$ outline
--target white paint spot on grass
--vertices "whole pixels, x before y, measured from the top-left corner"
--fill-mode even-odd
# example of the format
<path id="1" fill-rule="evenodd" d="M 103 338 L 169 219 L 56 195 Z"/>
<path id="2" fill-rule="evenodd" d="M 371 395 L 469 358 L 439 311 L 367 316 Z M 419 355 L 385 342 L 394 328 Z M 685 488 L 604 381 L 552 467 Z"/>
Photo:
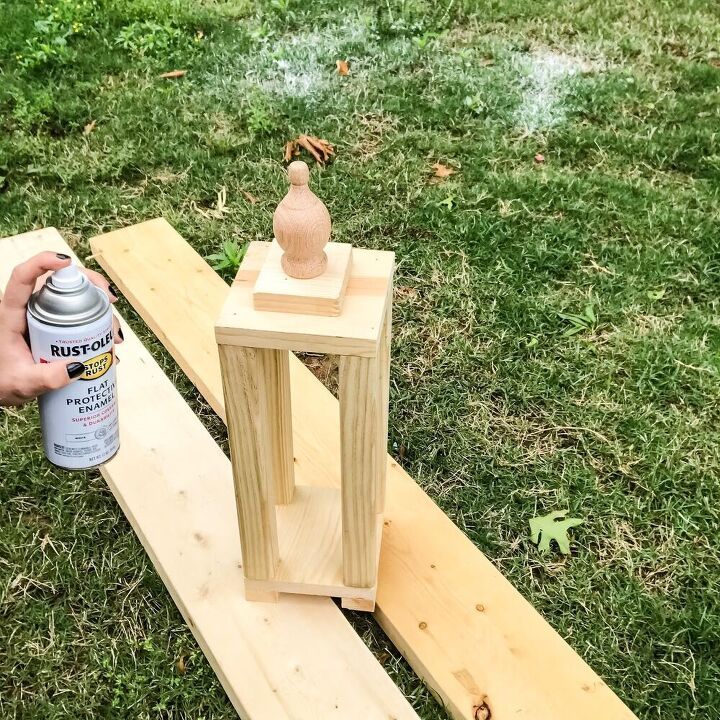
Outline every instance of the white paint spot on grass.
<path id="1" fill-rule="evenodd" d="M 313 91 L 323 80 L 316 65 L 309 66 L 305 63 L 299 63 L 284 59 L 277 61 L 277 68 L 281 73 L 270 81 L 271 89 L 286 96 L 304 97 Z"/>
<path id="2" fill-rule="evenodd" d="M 358 18 L 347 18 L 339 27 L 315 29 L 297 34 L 281 36 L 264 44 L 253 54 L 245 74 L 248 82 L 279 98 L 293 97 L 311 100 L 315 97 L 321 97 L 324 90 L 328 90 L 337 81 L 335 63 L 337 59 L 346 59 L 342 49 L 350 42 L 368 42 L 372 39 L 370 28 Z M 357 74 L 358 67 L 353 63 L 353 76 Z"/>
<path id="3" fill-rule="evenodd" d="M 568 110 L 567 102 L 572 90 L 572 78 L 601 68 L 601 64 L 566 54 L 551 51 L 546 49 L 518 57 L 519 70 L 524 77 L 521 102 L 515 113 L 515 121 L 527 132 L 534 132 L 552 127 L 564 119 Z"/>

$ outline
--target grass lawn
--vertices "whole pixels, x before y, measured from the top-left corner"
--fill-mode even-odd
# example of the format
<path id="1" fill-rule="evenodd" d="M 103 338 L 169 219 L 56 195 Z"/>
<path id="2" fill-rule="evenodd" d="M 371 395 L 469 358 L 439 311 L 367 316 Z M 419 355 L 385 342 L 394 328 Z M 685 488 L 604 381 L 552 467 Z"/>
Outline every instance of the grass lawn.
<path id="1" fill-rule="evenodd" d="M 390 422 L 391 450 L 437 502 L 643 720 L 720 717 L 720 5 L 700 0 L 611 2 L 529 0 L 336 2 L 185 0 L 5 0 L 0 41 L 0 237 L 54 224 L 82 257 L 93 234 L 163 215 L 205 256 L 218 251 L 225 240 L 269 239 L 273 209 L 284 191 L 283 143 L 303 132 L 326 138 L 336 146 L 335 162 L 311 172 L 315 189 L 331 209 L 335 239 L 398 253 Z M 70 718 L 233 718 L 234 711 L 99 474 L 66 474 L 50 467 L 42 457 L 36 406 L 0 411 L 0 718 Z M 447 717 L 369 617 L 350 618 L 424 719 Z M 529 518 L 563 507 L 586 522 L 573 533 L 572 555 L 542 554 L 527 540 Z M 217 438 L 224 442 L 225 429 L 127 304 L 119 305 Z M 160 72 L 186 68 L 183 78 L 160 80 Z M 433 179 L 434 162 L 457 172 Z M 338 59 L 350 61 L 350 75 L 336 73 Z"/>

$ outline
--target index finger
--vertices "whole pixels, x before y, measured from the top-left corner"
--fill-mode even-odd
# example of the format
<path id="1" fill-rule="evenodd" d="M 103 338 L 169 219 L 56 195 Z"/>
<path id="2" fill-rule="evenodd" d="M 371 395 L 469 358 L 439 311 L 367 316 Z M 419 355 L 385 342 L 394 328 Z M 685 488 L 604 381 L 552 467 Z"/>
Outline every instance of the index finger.
<path id="1" fill-rule="evenodd" d="M 46 272 L 60 269 L 69 265 L 71 260 L 68 255 L 48 251 L 39 254 L 16 266 L 12 272 L 8 281 L 2 303 L 3 313 L 11 330 L 18 332 L 24 332 L 26 325 L 26 310 L 28 302 L 35 288 L 36 280 Z"/>

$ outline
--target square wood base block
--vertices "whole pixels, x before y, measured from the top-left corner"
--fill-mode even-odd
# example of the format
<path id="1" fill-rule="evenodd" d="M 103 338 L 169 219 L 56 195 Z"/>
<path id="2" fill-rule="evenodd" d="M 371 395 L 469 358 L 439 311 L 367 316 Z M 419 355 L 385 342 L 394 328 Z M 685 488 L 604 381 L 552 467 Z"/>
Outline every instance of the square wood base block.
<path id="1" fill-rule="evenodd" d="M 313 315 L 336 316 L 340 314 L 352 264 L 352 244 L 331 242 L 326 245 L 325 250 L 328 260 L 327 269 L 322 275 L 311 279 L 300 279 L 289 277 L 284 271 L 281 265 L 282 250 L 276 241 L 273 241 L 264 264 L 257 279 L 253 292 L 253 307 L 257 310 Z"/>

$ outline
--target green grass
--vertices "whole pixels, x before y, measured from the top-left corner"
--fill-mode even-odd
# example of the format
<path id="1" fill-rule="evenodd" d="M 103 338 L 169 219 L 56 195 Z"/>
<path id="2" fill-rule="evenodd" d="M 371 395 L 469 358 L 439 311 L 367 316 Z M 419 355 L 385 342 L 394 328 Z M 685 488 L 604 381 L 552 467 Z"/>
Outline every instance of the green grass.
<path id="1" fill-rule="evenodd" d="M 34 3 L 9 0 L 0 41 L 0 236 L 54 224 L 82 256 L 95 233 L 164 214 L 203 255 L 219 252 L 223 242 L 269 238 L 273 209 L 284 191 L 281 158 L 284 143 L 302 131 L 329 139 L 338 148 L 335 161 L 312 176 L 333 217 L 335 238 L 398 253 L 390 423 L 391 449 L 438 503 L 643 720 L 720 717 L 720 204 L 720 10 L 710 3 L 491 0 L 480 2 L 301 3 L 140 0 Z M 0 413 L 0 716 L 4 718 L 230 718 L 233 710 L 114 500 L 97 474 L 66 474 L 50 468 L 41 456 L 36 407 Z M 370 618 L 350 618 L 425 719 L 446 717 Z M 573 531 L 573 556 L 539 555 L 527 539 L 529 518 L 564 507 L 587 522 Z M 225 430 L 152 335 L 123 303 L 150 348 L 219 440 Z M 450 179 L 433 185 L 429 167 L 438 161 L 459 169 Z M 575 335 L 564 315 L 582 315 L 590 304 L 594 314 Z M 183 79 L 163 82 L 156 75 L 177 68 L 189 69 Z M 227 212 L 210 214 L 224 186 Z M 336 75 L 335 60 L 348 58 L 350 76 Z"/>

